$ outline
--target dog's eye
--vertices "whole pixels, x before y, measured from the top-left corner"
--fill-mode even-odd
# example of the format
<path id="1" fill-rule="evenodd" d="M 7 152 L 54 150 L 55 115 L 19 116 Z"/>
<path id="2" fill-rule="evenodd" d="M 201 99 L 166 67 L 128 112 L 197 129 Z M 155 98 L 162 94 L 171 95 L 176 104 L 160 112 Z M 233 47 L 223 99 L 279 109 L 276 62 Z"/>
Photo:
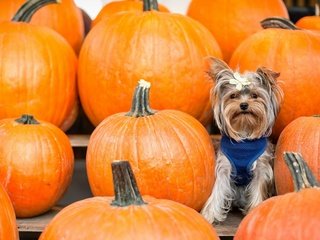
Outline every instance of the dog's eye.
<path id="1" fill-rule="evenodd" d="M 258 97 L 258 95 L 254 93 L 251 95 L 252 98 L 257 99 Z"/>
<path id="2" fill-rule="evenodd" d="M 237 94 L 233 93 L 235 94 L 231 94 L 230 97 L 232 99 L 233 99 L 237 98 Z"/>

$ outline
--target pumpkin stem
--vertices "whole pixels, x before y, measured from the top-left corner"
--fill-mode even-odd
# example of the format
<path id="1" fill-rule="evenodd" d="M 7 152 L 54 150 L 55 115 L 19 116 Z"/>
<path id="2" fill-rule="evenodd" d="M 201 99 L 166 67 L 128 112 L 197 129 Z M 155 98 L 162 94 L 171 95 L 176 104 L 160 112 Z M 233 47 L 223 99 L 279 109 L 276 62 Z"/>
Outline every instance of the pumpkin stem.
<path id="1" fill-rule="evenodd" d="M 260 22 L 261 26 L 265 29 L 272 28 L 278 28 L 292 30 L 299 30 L 299 28 L 293 23 L 288 19 L 280 17 L 270 17 L 265 19 Z"/>
<path id="2" fill-rule="evenodd" d="M 143 0 L 143 11 L 149 11 L 154 10 L 159 11 L 159 8 L 157 0 Z"/>
<path id="3" fill-rule="evenodd" d="M 301 155 L 301 154 L 290 152 L 286 152 L 285 151 L 284 156 L 285 161 L 288 166 L 294 181 L 294 185 L 295 191 L 300 191 L 301 189 L 314 187 L 318 187 L 320 185 L 319 184 L 305 161 Z"/>
<path id="4" fill-rule="evenodd" d="M 149 100 L 149 96 L 150 88 L 151 84 L 148 82 L 144 80 L 139 80 L 138 84 L 135 90 L 132 102 L 131 110 L 126 115 L 126 116 L 137 117 L 142 117 L 149 116 L 155 114 L 156 111 L 150 108 Z"/>
<path id="5" fill-rule="evenodd" d="M 320 1 L 318 0 L 315 4 L 315 16 L 318 16 L 319 18 L 320 14 Z"/>
<path id="6" fill-rule="evenodd" d="M 12 21 L 17 22 L 26 22 L 26 23 L 30 22 L 33 15 L 37 10 L 46 5 L 53 3 L 59 3 L 62 1 L 60 0 L 28 0 L 20 7 L 12 19 Z"/>
<path id="7" fill-rule="evenodd" d="M 25 114 L 24 113 L 21 117 L 15 120 L 17 122 L 25 125 L 29 125 L 40 124 L 34 117 L 33 115 Z"/>
<path id="8" fill-rule="evenodd" d="M 116 206 L 123 207 L 131 205 L 140 205 L 147 204 L 143 200 L 138 188 L 135 177 L 129 162 L 122 160 L 117 160 L 112 162 L 111 166 L 112 166 L 113 181 L 114 187 L 115 198 L 110 205 Z"/>

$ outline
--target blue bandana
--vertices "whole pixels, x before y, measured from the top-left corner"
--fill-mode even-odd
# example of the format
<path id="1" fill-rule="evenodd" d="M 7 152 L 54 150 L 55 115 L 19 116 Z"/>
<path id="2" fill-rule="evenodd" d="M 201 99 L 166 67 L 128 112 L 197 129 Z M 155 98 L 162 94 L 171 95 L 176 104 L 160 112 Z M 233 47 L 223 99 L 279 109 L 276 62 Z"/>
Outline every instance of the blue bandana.
<path id="1" fill-rule="evenodd" d="M 223 135 L 221 141 L 221 150 L 226 156 L 230 162 L 232 166 L 232 177 L 234 181 L 237 186 L 242 186 L 246 185 L 251 181 L 252 177 L 251 168 L 253 163 L 262 155 L 265 150 L 267 146 L 267 138 L 265 137 L 257 139 L 251 140 L 244 140 L 240 142 L 236 142 L 236 141 L 228 137 Z"/>

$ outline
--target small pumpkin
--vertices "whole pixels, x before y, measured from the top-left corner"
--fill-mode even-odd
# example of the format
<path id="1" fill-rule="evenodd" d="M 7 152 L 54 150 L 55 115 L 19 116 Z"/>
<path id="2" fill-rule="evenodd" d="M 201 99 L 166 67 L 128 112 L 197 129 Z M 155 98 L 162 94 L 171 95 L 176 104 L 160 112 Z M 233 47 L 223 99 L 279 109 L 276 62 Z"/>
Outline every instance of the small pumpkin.
<path id="1" fill-rule="evenodd" d="M 281 240 L 285 239 L 296 240 L 315 240 L 319 239 L 320 233 L 320 206 L 319 202 L 320 196 L 320 190 L 319 185 L 305 162 L 300 154 L 293 153 L 285 153 L 285 158 L 294 180 L 296 191 L 282 195 L 273 197 L 263 202 L 251 211 L 241 222 L 234 237 L 235 240 L 251 240 L 255 239 L 272 240 Z"/>
<path id="2" fill-rule="evenodd" d="M 7 240 L 18 240 L 19 238 L 18 230 L 16 220 L 16 218 L 13 206 L 9 197 L 7 193 L 1 184 L 0 185 L 0 239 Z"/>
<path id="3" fill-rule="evenodd" d="M 296 26 L 300 28 L 312 30 L 315 30 L 320 31 L 320 1 L 318 0 L 317 1 L 315 4 L 315 15 L 311 16 L 306 16 L 302 17 L 296 22 Z"/>
<path id="4" fill-rule="evenodd" d="M 77 116 L 77 100 L 76 77 L 77 58 L 73 50 L 64 38 L 53 30 L 46 27 L 38 26 L 28 23 L 37 10 L 47 4 L 57 2 L 52 0 L 30 0 L 18 10 L 12 21 L 0 22 L 0 119 L 7 118 L 17 117 L 26 112 L 36 115 L 40 119 L 50 122 L 66 130 L 72 125 Z"/>
<path id="5" fill-rule="evenodd" d="M 141 190 L 142 194 L 177 201 L 197 210 L 201 208 L 211 193 L 214 181 L 214 170 L 215 156 L 212 142 L 209 134 L 200 122 L 188 114 L 175 110 L 162 110 L 156 111 L 150 108 L 149 97 L 150 83 L 142 80 L 138 84 L 134 96 L 131 111 L 111 115 L 98 125 L 91 135 L 89 140 L 86 158 L 86 169 L 91 190 L 94 196 L 113 196 L 113 188 L 111 174 L 111 163 L 113 159 L 127 159 L 131 164 Z"/>
<path id="6" fill-rule="evenodd" d="M 147 196 L 141 197 L 132 170 L 128 161 L 113 161 L 112 164 L 115 197 L 93 197 L 73 203 L 65 208 L 54 217 L 44 230 L 39 239 L 39 240 L 60 239 L 93 239 L 97 240 L 116 239 L 151 239 L 160 240 L 164 239 L 171 240 L 187 240 L 202 239 L 215 240 L 219 238 L 213 226 L 206 221 L 198 212 L 184 205 L 173 201 L 162 199 L 158 199 Z"/>
<path id="7" fill-rule="evenodd" d="M 319 37 L 311 31 L 297 29 L 295 25 L 286 19 L 278 18 L 268 18 L 261 23 L 265 29 L 249 37 L 240 44 L 233 54 L 229 64 L 233 69 L 237 69 L 241 71 L 254 70 L 262 66 L 266 67 L 280 73 L 279 80 L 282 89 L 284 93 L 284 100 L 276 122 L 274 126 L 272 135 L 274 139 L 278 138 L 282 130 L 293 120 L 301 116 L 309 116 L 319 113 L 320 95 L 318 91 L 318 87 L 320 83 L 320 67 L 320 50 Z"/>
<path id="8" fill-rule="evenodd" d="M 84 22 L 82 16 L 81 10 L 75 4 L 74 0 L 60 0 L 59 4 L 49 5 L 42 8 L 34 14 L 30 23 L 34 24 L 48 27 L 54 30 L 63 36 L 68 42 L 72 47 L 77 54 L 79 52 L 84 38 Z M 5 22 L 11 20 L 14 15 L 17 11 L 27 0 L 11 0 L 9 1 L 0 1 L 0 22 Z"/>
<path id="9" fill-rule="evenodd" d="M 60 198 L 70 183 L 72 177 L 74 164 L 74 157 L 72 148 L 69 140 L 65 133 L 52 124 L 42 121 L 38 121 L 30 115 L 24 115 L 17 119 L 0 119 L 0 184 L 2 184 L 8 193 L 13 204 L 17 217 L 32 217 L 43 213 L 49 210 Z"/>
<path id="10" fill-rule="evenodd" d="M 113 14 L 125 11 L 139 12 L 143 11 L 143 1 L 141 0 L 122 0 L 118 1 L 112 1 L 104 5 L 102 9 L 99 12 L 93 21 L 91 26 L 93 27 L 99 22 L 103 19 Z M 154 6 L 154 9 L 158 10 L 162 12 L 169 12 L 168 8 L 161 4 L 157 5 L 159 6 Z M 157 4 L 157 2 L 150 2 L 153 4 Z"/>
<path id="11" fill-rule="evenodd" d="M 290 151 L 295 152 L 299 152 L 303 155 L 305 160 L 310 168 L 315 174 L 315 176 L 320 182 L 320 116 L 311 116 L 309 117 L 300 117 L 292 121 L 282 132 L 277 142 L 275 153 L 274 169 L 276 190 L 278 195 L 283 194 L 290 192 L 294 190 L 292 178 L 288 169 L 284 161 L 283 152 L 287 152 Z"/>
<path id="12" fill-rule="evenodd" d="M 112 15 L 90 30 L 84 42 L 79 57 L 78 84 L 80 99 L 85 112 L 92 123 L 96 126 L 104 119 L 113 114 L 129 110 L 132 96 L 132 90 L 136 84 L 136 80 L 141 78 L 146 79 L 152 83 L 155 90 L 150 99 L 156 109 L 176 109 L 190 114 L 205 125 L 212 121 L 212 114 L 209 96 L 213 83 L 208 77 L 205 72 L 208 68 L 205 58 L 209 56 L 221 57 L 221 51 L 216 41 L 210 32 L 198 22 L 184 15 L 160 12 L 153 9 L 155 0 L 144 0 L 145 11 L 137 12 L 124 12 Z"/>
<path id="13" fill-rule="evenodd" d="M 267 17 L 278 16 L 289 18 L 288 11 L 283 1 L 281 0 L 261 0 L 257 1 L 247 0 L 234 0 L 230 1 L 220 0 L 191 0 L 187 11 L 187 15 L 197 20 L 209 29 L 216 39 L 222 51 L 224 60 L 228 62 L 233 52 L 241 42 L 251 35 L 263 29 L 258 23 Z"/>

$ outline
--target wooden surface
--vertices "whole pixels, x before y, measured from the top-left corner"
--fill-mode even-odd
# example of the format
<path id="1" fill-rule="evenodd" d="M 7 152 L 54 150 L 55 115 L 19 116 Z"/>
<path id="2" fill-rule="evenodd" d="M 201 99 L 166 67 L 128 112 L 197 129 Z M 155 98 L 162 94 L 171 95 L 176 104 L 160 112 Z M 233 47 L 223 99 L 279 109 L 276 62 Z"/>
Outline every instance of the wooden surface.
<path id="1" fill-rule="evenodd" d="M 90 135 L 71 134 L 69 135 L 68 136 L 71 143 L 72 147 L 87 147 L 89 141 Z"/>
<path id="2" fill-rule="evenodd" d="M 56 206 L 50 211 L 42 215 L 36 217 L 30 218 L 17 218 L 18 229 L 20 233 L 39 233 L 43 231 L 45 227 L 50 221 L 62 208 L 62 206 Z M 234 236 L 237 228 L 243 216 L 238 212 L 231 212 L 228 216 L 227 220 L 219 225 L 214 225 L 220 237 L 221 236 Z M 81 149 L 87 147 L 89 140 L 90 135 L 68 135 L 71 143 L 72 147 Z M 211 135 L 212 139 L 214 144 L 215 144 L 219 141 L 220 137 L 219 135 Z"/>
<path id="3" fill-rule="evenodd" d="M 46 226 L 50 221 L 62 208 L 63 207 L 54 207 L 52 210 L 45 214 L 35 217 L 31 218 L 17 219 L 18 228 L 19 232 L 42 232 Z M 218 225 L 215 225 L 215 228 L 219 236 L 234 236 L 234 235 L 239 224 L 242 218 L 242 215 L 238 212 L 231 212 L 225 222 Z"/>

